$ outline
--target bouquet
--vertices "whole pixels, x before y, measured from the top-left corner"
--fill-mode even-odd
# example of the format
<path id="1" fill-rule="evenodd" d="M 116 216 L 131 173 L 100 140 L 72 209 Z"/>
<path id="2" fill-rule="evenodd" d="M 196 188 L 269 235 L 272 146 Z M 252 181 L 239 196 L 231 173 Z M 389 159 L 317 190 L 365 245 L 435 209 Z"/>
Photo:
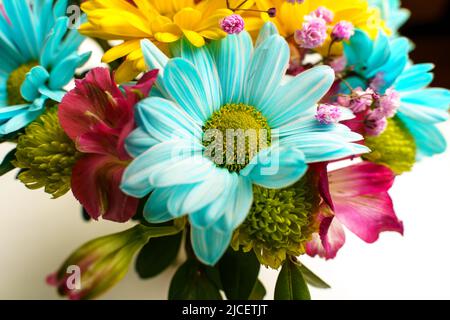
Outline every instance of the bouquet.
<path id="1" fill-rule="evenodd" d="M 389 191 L 396 177 L 413 169 L 415 162 L 445 151 L 447 143 L 435 125 L 449 119 L 450 92 L 444 88 L 431 88 L 433 64 L 415 64 L 408 58 L 414 44 L 399 34 L 398 29 L 410 16 L 397 0 L 91 0 L 81 1 L 53 0 L 3 0 L 0 9 L 0 141 L 16 144 L 1 163 L 0 175 L 18 168 L 17 179 L 30 189 L 42 189 L 55 199 L 71 192 L 81 205 L 84 218 L 99 223 L 103 220 L 132 224 L 128 230 L 91 240 L 72 253 L 47 280 L 62 295 L 72 299 L 95 299 L 122 280 L 132 264 L 143 279 L 158 276 L 181 255 L 183 259 L 171 281 L 168 299 L 264 299 L 266 292 L 258 276 L 261 267 L 279 270 L 274 299 L 283 300 L 311 299 L 308 286 L 330 287 L 301 262 L 303 255 L 334 259 L 345 241 L 344 227 L 367 243 L 374 243 L 383 231 L 403 233 L 403 225 L 395 213 Z M 105 53 L 94 69 L 82 71 L 91 53 L 78 50 L 87 37 L 95 40 Z"/>

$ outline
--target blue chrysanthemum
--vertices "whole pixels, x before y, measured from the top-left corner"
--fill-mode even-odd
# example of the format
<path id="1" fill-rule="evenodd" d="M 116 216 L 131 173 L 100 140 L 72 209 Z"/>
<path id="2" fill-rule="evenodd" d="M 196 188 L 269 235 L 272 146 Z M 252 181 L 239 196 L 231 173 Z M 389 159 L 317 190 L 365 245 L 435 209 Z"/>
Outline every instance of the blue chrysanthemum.
<path id="1" fill-rule="evenodd" d="M 59 102 L 64 94 L 62 89 L 73 77 L 75 69 L 83 65 L 89 59 L 89 53 L 78 55 L 77 50 L 84 38 L 75 30 L 68 31 L 69 19 L 65 16 L 67 5 L 67 0 L 60 0 L 55 2 L 51 0 L 3 0 L 4 14 L 0 14 L 0 137 L 18 131 L 34 120 L 43 113 L 46 101 L 50 99 Z"/>
<path id="2" fill-rule="evenodd" d="M 148 67 L 161 70 L 156 85 L 159 97 L 150 97 L 139 103 L 136 110 L 138 127 L 127 139 L 127 149 L 135 159 L 125 171 L 122 182 L 123 191 L 135 197 L 142 197 L 151 193 L 144 210 L 144 216 L 149 222 L 159 223 L 189 214 L 192 244 L 197 257 L 206 264 L 214 265 L 229 245 L 233 231 L 245 220 L 253 201 L 252 184 L 273 189 L 288 187 L 300 179 L 306 171 L 308 163 L 332 160 L 367 152 L 368 148 L 351 142 L 360 140 L 361 136 L 352 132 L 345 126 L 339 124 L 321 125 L 315 118 L 317 102 L 326 94 L 335 79 L 334 72 L 327 66 L 313 68 L 282 84 L 289 60 L 289 46 L 272 24 L 266 24 L 261 32 L 255 49 L 247 32 L 229 36 L 202 48 L 195 48 L 184 40 L 175 44 L 171 48 L 176 58 L 168 59 L 151 41 L 143 40 L 142 45 Z M 247 154 L 244 163 L 219 163 L 206 152 L 205 135 L 208 129 L 219 131 L 252 129 L 261 132 L 270 132 L 266 147 L 258 149 L 253 157 Z M 234 147 L 226 144 L 223 153 Z M 343 118 L 353 116 L 346 112 Z"/>
<path id="3" fill-rule="evenodd" d="M 412 65 L 409 61 L 409 44 L 406 38 L 389 39 L 381 32 L 374 42 L 363 32 L 358 30 L 344 49 L 349 66 L 353 66 L 355 75 L 348 80 L 352 86 L 365 88 L 376 77 L 380 77 L 378 91 L 383 94 L 388 88 L 393 88 L 400 94 L 401 102 L 397 115 L 411 133 L 415 141 L 417 149 L 417 159 L 444 152 L 446 148 L 446 140 L 436 127 L 436 124 L 449 120 L 450 91 L 442 88 L 428 88 L 433 79 L 433 75 L 430 71 L 434 68 L 432 64 L 422 64 Z"/>

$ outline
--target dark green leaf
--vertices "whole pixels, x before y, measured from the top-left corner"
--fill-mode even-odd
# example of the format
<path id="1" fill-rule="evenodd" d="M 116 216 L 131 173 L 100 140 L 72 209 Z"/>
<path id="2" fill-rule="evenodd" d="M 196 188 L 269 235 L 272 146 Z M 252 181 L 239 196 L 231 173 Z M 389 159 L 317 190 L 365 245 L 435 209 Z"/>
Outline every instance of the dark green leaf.
<path id="1" fill-rule="evenodd" d="M 171 236 L 151 239 L 141 250 L 138 255 L 135 266 L 137 272 L 140 277 L 144 279 L 154 277 L 162 272 L 175 260 L 178 254 L 182 237 L 182 233 Z"/>
<path id="2" fill-rule="evenodd" d="M 228 299 L 233 300 L 247 300 L 249 297 L 256 283 L 260 268 L 260 264 L 253 251 L 246 253 L 229 249 L 222 258 L 219 263 L 220 276 L 224 291 Z"/>
<path id="3" fill-rule="evenodd" d="M 266 294 L 266 290 L 264 286 L 260 280 L 258 279 L 252 291 L 248 300 L 263 300 Z"/>
<path id="4" fill-rule="evenodd" d="M 192 259 L 189 259 L 177 270 L 171 282 L 169 292 L 169 300 L 221 300 L 222 298 L 219 290 L 212 280 L 209 279 L 204 269 L 204 266 Z"/>
<path id="5" fill-rule="evenodd" d="M 307 283 L 312 286 L 317 288 L 326 289 L 331 288 L 328 284 L 310 270 L 305 265 L 301 264 L 299 267 L 302 274 Z"/>
<path id="6" fill-rule="evenodd" d="M 16 158 L 15 156 L 16 150 L 17 149 L 13 149 L 7 154 L 3 160 L 0 165 L 0 176 L 2 176 L 7 173 L 16 168 L 15 167 L 12 163 Z"/>
<path id="7" fill-rule="evenodd" d="M 275 289 L 275 300 L 310 300 L 310 295 L 309 290 L 298 265 L 294 263 L 289 259 L 287 259 L 284 264 L 278 277 Z"/>

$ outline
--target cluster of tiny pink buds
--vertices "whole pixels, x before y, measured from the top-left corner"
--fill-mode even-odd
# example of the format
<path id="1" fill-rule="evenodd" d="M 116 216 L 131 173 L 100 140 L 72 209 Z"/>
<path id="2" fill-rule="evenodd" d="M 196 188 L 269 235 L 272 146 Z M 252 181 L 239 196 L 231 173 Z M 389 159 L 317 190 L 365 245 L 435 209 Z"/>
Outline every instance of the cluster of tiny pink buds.
<path id="1" fill-rule="evenodd" d="M 339 106 L 328 104 L 320 104 L 317 109 L 316 118 L 321 124 L 330 124 L 339 122 L 341 118 L 342 114 L 341 109 L 340 111 Z"/>
<path id="2" fill-rule="evenodd" d="M 243 19 L 240 15 L 236 14 L 231 14 L 233 15 L 228 16 L 223 19 L 222 20 L 220 24 L 223 31 L 224 31 L 228 34 L 236 34 L 242 32 L 245 26 L 244 20 Z"/>
<path id="3" fill-rule="evenodd" d="M 339 41 L 348 40 L 354 35 L 355 31 L 354 25 L 350 22 L 343 20 L 337 23 L 334 27 L 332 31 L 331 35 L 334 40 Z"/>
<path id="4" fill-rule="evenodd" d="M 334 13 L 330 10 L 325 7 L 321 6 L 314 11 L 313 11 L 311 15 L 315 17 L 323 19 L 326 23 L 330 23 L 333 21 L 334 17 Z"/>
<path id="5" fill-rule="evenodd" d="M 390 118 L 394 117 L 397 112 L 397 111 L 400 106 L 400 97 L 399 93 L 392 88 L 390 88 L 386 90 L 385 94 L 380 97 L 377 102 L 378 108 L 379 109 L 381 110 L 385 117 Z"/>
<path id="6" fill-rule="evenodd" d="M 351 95 L 338 96 L 338 103 L 342 106 L 347 107 L 353 111 L 353 113 L 360 113 L 366 111 L 373 104 L 375 92 L 371 89 L 364 90 L 359 87 L 354 89 Z"/>
<path id="7" fill-rule="evenodd" d="M 321 18 L 314 17 L 310 17 L 308 20 L 303 23 L 302 29 L 295 31 L 294 38 L 297 44 L 304 48 L 311 49 L 316 48 L 322 45 L 325 41 L 327 37 L 327 28 L 325 20 Z"/>
<path id="8" fill-rule="evenodd" d="M 347 65 L 347 60 L 345 56 L 341 56 L 334 59 L 329 62 L 329 66 L 336 72 L 334 73 L 339 73 L 344 71 Z"/>
<path id="9" fill-rule="evenodd" d="M 366 134 L 370 136 L 378 136 L 384 132 L 387 126 L 387 120 L 383 112 L 380 108 L 376 108 L 378 109 L 371 110 L 367 115 L 364 122 Z"/>
<path id="10" fill-rule="evenodd" d="M 378 72 L 372 80 L 371 79 L 370 86 L 371 88 L 376 91 L 380 91 L 381 88 L 385 85 L 384 74 L 383 72 Z"/>

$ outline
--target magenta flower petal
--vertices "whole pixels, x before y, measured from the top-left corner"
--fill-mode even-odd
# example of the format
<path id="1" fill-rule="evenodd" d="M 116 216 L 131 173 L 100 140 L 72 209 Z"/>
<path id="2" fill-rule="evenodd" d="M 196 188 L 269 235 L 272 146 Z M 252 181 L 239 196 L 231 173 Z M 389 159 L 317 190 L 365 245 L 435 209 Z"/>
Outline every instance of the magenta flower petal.
<path id="1" fill-rule="evenodd" d="M 384 231 L 394 231 L 403 234 L 403 226 L 402 222 L 398 220 L 394 210 L 392 201 L 388 193 L 394 179 L 394 174 L 387 168 L 383 166 L 365 162 L 359 164 L 338 170 L 331 173 L 329 177 L 331 195 L 333 200 L 335 217 L 351 231 L 363 240 L 369 243 L 375 242 L 378 238 L 380 233 Z"/>
<path id="2" fill-rule="evenodd" d="M 90 154 L 83 157 L 77 162 L 73 169 L 72 182 L 72 190 L 74 195 L 81 203 L 92 218 L 97 220 L 101 215 L 105 219 L 118 222 L 126 222 L 135 214 L 138 204 L 138 199 L 130 197 L 121 192 L 119 187 L 125 166 L 115 163 L 113 157 Z"/>
<path id="3" fill-rule="evenodd" d="M 58 114 L 62 126 L 71 139 L 75 141 L 77 149 L 85 155 L 75 164 L 72 174 L 72 190 L 74 194 L 92 218 L 97 219 L 101 216 L 105 219 L 120 222 L 124 222 L 130 219 L 137 212 L 138 200 L 124 194 L 119 188 L 123 173 L 131 158 L 127 153 L 124 147 L 125 139 L 135 127 L 134 116 L 134 106 L 142 99 L 147 97 L 158 74 L 157 70 L 146 73 L 136 85 L 124 86 L 122 91 L 114 81 L 111 72 L 105 68 L 97 68 L 90 71 L 84 79 L 76 81 L 76 87 L 67 94 L 60 105 Z"/>
<path id="4" fill-rule="evenodd" d="M 319 233 L 313 234 L 312 240 L 306 244 L 306 253 L 313 257 L 317 255 L 328 260 L 336 257 L 337 253 L 344 244 L 345 242 L 345 234 L 341 224 L 335 217 L 324 217 L 322 216 L 320 224 L 320 229 Z"/>

